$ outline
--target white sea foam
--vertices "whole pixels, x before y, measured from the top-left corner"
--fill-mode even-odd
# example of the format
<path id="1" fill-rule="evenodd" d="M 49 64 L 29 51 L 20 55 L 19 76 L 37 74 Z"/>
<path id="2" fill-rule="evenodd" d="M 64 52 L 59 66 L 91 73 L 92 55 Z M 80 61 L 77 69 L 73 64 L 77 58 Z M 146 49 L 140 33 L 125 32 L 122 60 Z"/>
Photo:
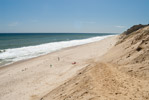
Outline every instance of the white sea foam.
<path id="1" fill-rule="evenodd" d="M 30 46 L 18 48 L 6 49 L 5 52 L 0 53 L 0 59 L 3 60 L 10 62 L 15 62 L 21 60 L 27 59 L 35 57 L 42 55 L 59 50 L 63 48 L 75 46 L 84 44 L 93 42 L 101 40 L 107 37 L 110 37 L 108 36 L 101 36 L 99 37 L 95 37 L 86 39 L 78 40 L 63 41 L 59 42 L 55 42 L 43 44 L 40 45 Z"/>

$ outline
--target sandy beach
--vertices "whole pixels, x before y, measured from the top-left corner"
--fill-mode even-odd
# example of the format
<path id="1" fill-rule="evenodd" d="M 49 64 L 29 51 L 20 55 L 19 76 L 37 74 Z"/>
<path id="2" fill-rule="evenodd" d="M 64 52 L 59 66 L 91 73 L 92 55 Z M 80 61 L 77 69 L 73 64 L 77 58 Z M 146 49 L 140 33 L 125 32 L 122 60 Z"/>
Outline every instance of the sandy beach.
<path id="1" fill-rule="evenodd" d="M 23 61 L 17 62 L 13 64 L 0 68 L 0 100 L 149 100 L 149 48 L 149 25 L 135 25 L 129 29 L 122 34 L 106 38 L 97 42 L 90 43 L 83 45 L 67 48 L 45 55 Z"/>
<path id="2" fill-rule="evenodd" d="M 149 12 L 149 0 L 0 0 L 0 100 L 149 100 Z"/>
<path id="3" fill-rule="evenodd" d="M 63 49 L 46 55 L 27 60 L 18 62 L 15 63 L 4 67 L 0 69 L 0 100 L 39 100 L 44 96 L 57 87 L 62 84 L 69 80 L 71 78 L 75 76 L 84 68 L 90 65 L 90 61 L 91 62 L 95 59 L 97 59 L 104 54 L 115 45 L 117 39 L 115 38 L 118 36 L 112 36 L 100 41 L 83 45 Z"/>

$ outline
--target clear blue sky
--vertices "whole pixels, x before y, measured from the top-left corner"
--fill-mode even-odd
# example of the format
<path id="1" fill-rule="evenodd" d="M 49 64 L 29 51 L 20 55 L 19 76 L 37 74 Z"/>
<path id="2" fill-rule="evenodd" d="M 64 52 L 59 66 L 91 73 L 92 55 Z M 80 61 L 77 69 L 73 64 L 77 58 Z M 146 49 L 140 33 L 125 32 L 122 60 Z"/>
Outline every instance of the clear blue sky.
<path id="1" fill-rule="evenodd" d="M 0 32 L 54 32 L 78 32 L 99 33 L 120 33 L 124 31 L 131 26 L 135 24 L 148 24 L 149 22 L 149 0 L 0 0 Z"/>

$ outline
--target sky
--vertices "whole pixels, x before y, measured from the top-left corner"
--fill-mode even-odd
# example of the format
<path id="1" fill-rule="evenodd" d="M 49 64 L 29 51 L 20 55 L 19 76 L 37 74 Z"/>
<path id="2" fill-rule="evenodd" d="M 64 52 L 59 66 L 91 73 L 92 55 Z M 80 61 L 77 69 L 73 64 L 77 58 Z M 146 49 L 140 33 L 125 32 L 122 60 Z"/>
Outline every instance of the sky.
<path id="1" fill-rule="evenodd" d="M 24 33 L 37 32 L 50 33 L 54 32 L 71 33 L 121 33 L 133 25 L 138 24 L 149 24 L 149 0 L 0 0 L 0 33 Z"/>

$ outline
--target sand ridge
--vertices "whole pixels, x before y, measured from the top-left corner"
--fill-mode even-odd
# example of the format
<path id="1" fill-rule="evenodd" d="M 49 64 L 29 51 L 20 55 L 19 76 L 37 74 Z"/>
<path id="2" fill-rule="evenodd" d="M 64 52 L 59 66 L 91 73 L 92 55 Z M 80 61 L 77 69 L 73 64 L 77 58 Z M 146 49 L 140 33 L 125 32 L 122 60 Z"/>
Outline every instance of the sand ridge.
<path id="1" fill-rule="evenodd" d="M 149 92 L 147 87 L 149 87 L 148 81 L 141 81 L 133 77 L 130 77 L 129 75 L 122 73 L 110 64 L 104 63 L 105 62 L 101 62 L 99 63 L 93 63 L 95 64 L 89 66 L 82 71 L 76 76 L 70 80 L 52 91 L 48 94 L 44 96 L 41 100 L 132 100 L 130 99 L 139 100 L 147 100 L 149 99 L 148 96 Z M 139 85 L 142 84 L 144 85 Z"/>
<path id="2" fill-rule="evenodd" d="M 139 26 L 135 26 L 133 27 L 135 30 L 134 32 L 131 28 L 132 33 L 119 35 L 118 38 L 119 38 L 115 46 L 112 47 L 106 54 L 101 57 L 94 59 L 90 62 L 90 66 L 87 67 L 77 75 L 62 85 L 51 91 L 48 94 L 41 98 L 43 100 L 149 100 L 149 55 L 148 57 L 149 51 L 148 52 L 149 44 L 149 26 L 144 27 L 139 29 L 140 28 L 135 28 Z"/>

